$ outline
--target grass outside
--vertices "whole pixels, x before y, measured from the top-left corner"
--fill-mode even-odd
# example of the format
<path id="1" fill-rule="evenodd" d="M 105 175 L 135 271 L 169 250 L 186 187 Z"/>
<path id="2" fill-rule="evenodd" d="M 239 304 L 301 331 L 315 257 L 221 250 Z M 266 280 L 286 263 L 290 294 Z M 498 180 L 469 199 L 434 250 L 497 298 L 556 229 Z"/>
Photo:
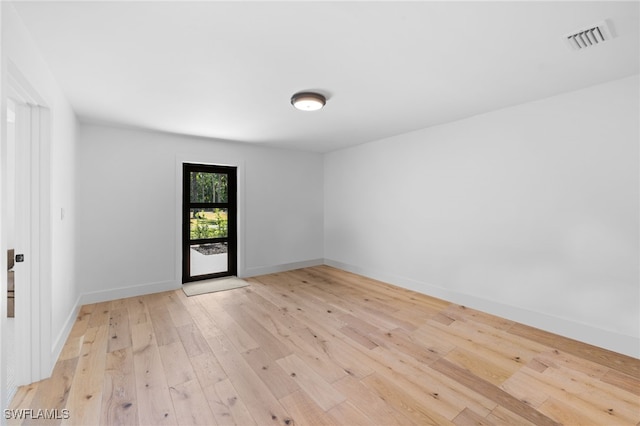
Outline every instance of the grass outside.
<path id="1" fill-rule="evenodd" d="M 215 209 L 212 211 L 203 211 L 195 212 L 194 217 L 190 219 L 190 233 L 191 239 L 227 237 L 228 221 L 227 212 L 221 209 Z"/>

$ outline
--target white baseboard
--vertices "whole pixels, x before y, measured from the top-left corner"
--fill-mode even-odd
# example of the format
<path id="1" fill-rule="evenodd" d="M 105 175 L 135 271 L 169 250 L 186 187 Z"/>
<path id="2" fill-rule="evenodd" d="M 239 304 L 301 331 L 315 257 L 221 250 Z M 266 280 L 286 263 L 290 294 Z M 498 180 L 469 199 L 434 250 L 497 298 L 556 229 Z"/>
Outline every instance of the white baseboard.
<path id="1" fill-rule="evenodd" d="M 478 297 L 445 289 L 434 285 L 370 269 L 356 266 L 325 258 L 324 264 L 391 284 L 454 303 L 467 306 L 471 308 L 556 334 L 636 358 L 640 358 L 640 339 L 637 337 L 620 334 L 581 323 L 543 313 L 507 305 Z"/>
<path id="2" fill-rule="evenodd" d="M 181 284 L 174 281 L 161 281 L 163 282 L 150 283 L 104 290 L 88 293 L 84 293 L 81 297 L 81 305 L 96 303 L 144 295 L 166 291 L 175 290 L 180 288 Z"/>
<path id="3" fill-rule="evenodd" d="M 75 303 L 66 320 L 62 329 L 55 340 L 52 347 L 51 356 L 51 360 L 50 364 L 51 368 L 51 371 L 49 371 L 47 376 L 50 376 L 63 348 L 76 320 L 81 306 L 81 296 L 78 296 Z"/>
<path id="4" fill-rule="evenodd" d="M 310 260 L 277 265 L 260 267 L 246 268 L 239 277 L 242 278 L 281 272 L 297 269 L 308 267 L 323 265 L 324 263 L 324 259 L 320 258 Z"/>

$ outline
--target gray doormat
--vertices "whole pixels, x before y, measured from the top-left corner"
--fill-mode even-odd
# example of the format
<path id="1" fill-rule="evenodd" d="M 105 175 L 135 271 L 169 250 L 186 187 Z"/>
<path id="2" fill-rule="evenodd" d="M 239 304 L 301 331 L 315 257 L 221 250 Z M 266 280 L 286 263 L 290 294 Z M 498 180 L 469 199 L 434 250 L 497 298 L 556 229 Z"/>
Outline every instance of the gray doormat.
<path id="1" fill-rule="evenodd" d="M 249 285 L 249 283 L 235 276 L 227 277 L 184 284 L 182 288 L 184 292 L 187 296 L 192 296 L 202 294 L 222 291 L 244 287 Z"/>

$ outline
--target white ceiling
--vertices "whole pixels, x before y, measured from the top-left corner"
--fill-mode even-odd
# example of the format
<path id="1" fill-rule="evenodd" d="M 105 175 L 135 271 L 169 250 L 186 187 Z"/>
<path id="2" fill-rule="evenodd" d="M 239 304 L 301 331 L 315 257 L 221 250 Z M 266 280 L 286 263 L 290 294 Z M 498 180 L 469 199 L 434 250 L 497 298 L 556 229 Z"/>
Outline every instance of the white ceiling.
<path id="1" fill-rule="evenodd" d="M 13 3 L 80 119 L 193 135 L 324 152 L 463 118 L 638 73 L 640 61 L 639 2 L 621 2 L 151 2 L 28 2 Z M 601 45 L 581 51 L 569 50 L 562 36 L 609 18 L 617 37 Z M 297 112 L 288 101 L 296 91 L 314 89 L 328 96 L 326 108 L 317 112 Z"/>

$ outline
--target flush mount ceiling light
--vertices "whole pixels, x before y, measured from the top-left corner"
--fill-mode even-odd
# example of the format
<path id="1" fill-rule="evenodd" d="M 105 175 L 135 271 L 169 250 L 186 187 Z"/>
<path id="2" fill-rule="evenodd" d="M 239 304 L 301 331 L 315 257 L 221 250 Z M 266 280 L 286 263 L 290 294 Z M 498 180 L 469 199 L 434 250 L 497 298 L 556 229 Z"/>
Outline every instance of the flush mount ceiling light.
<path id="1" fill-rule="evenodd" d="M 326 103 L 326 98 L 322 95 L 317 93 L 311 92 L 300 92 L 293 95 L 291 99 L 291 103 L 296 109 L 304 111 L 313 111 L 321 109 Z"/>

